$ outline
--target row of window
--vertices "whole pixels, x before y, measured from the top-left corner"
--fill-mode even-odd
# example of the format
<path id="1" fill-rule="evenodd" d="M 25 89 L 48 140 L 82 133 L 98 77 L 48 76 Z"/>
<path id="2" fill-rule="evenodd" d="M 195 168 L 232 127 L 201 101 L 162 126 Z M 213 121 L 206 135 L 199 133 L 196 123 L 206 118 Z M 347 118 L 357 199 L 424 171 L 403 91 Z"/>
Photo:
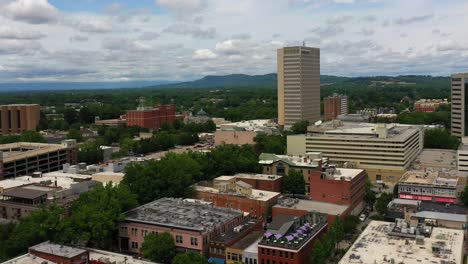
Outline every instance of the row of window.
<path id="1" fill-rule="evenodd" d="M 183 242 L 183 236 L 181 235 L 176 235 L 175 238 L 175 242 L 178 244 L 182 244 Z M 193 237 L 190 238 L 191 244 L 193 246 L 198 246 L 198 239 L 199 238 Z M 138 228 L 131 228 L 131 232 L 132 236 L 137 236 L 138 234 Z M 150 232 L 147 230 L 143 230 L 142 228 L 141 233 L 141 235 L 143 238 L 147 236 Z M 128 230 L 126 226 L 123 226 L 121 227 L 122 231 L 127 232 L 127 230 Z M 155 231 L 151 231 L 151 234 L 157 234 L 159 233 Z M 133 244 L 132 247 L 133 249 Z"/>
<path id="2" fill-rule="evenodd" d="M 278 263 L 274 260 L 272 260 L 271 263 L 269 259 L 266 260 L 266 261 L 263 259 L 262 258 L 261 264 L 276 264 Z M 288 264 L 288 262 L 279 261 L 278 264 Z"/>
<path id="3" fill-rule="evenodd" d="M 278 256 L 281 258 L 289 258 L 293 259 L 294 257 L 294 253 L 292 252 L 278 250 Z M 261 255 L 272 256 L 276 256 L 276 250 L 274 249 L 270 250 L 269 248 L 261 248 Z"/>

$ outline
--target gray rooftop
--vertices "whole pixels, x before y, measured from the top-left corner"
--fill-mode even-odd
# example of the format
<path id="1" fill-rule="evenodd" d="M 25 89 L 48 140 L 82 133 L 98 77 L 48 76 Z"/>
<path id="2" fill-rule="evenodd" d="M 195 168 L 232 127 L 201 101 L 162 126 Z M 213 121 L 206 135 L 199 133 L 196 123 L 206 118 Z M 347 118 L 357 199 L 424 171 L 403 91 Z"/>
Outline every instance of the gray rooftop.
<path id="1" fill-rule="evenodd" d="M 279 200 L 277 205 L 273 207 L 286 208 L 301 210 L 304 210 L 310 212 L 314 211 L 317 212 L 332 215 L 341 215 L 347 210 L 349 206 L 323 202 L 320 201 L 306 200 L 290 198 L 284 198 Z"/>
<path id="2" fill-rule="evenodd" d="M 205 231 L 209 231 L 222 224 L 232 219 L 240 217 L 244 214 L 241 211 L 218 207 L 213 207 L 211 203 L 204 202 L 199 200 L 175 198 L 161 198 L 161 199 L 154 201 L 136 208 L 126 213 L 126 221 L 142 223 L 161 226 L 191 230 L 204 232 Z"/>
<path id="3" fill-rule="evenodd" d="M 42 196 L 46 196 L 47 192 L 42 190 L 26 189 L 28 188 L 19 187 L 21 188 L 16 188 L 8 190 L 3 193 L 4 196 L 19 198 L 25 199 L 29 199 L 31 200 L 36 199 Z"/>
<path id="4" fill-rule="evenodd" d="M 424 218 L 440 220 L 451 221 L 466 223 L 468 219 L 466 214 L 456 214 L 450 213 L 436 212 L 426 211 L 416 212 L 415 216 L 419 218 Z"/>
<path id="5" fill-rule="evenodd" d="M 52 243 L 48 241 L 47 241 L 40 244 L 33 246 L 28 249 L 48 254 L 50 254 L 63 257 L 69 259 L 84 253 L 86 252 L 86 250 L 78 248 L 66 246 L 61 245 Z"/>

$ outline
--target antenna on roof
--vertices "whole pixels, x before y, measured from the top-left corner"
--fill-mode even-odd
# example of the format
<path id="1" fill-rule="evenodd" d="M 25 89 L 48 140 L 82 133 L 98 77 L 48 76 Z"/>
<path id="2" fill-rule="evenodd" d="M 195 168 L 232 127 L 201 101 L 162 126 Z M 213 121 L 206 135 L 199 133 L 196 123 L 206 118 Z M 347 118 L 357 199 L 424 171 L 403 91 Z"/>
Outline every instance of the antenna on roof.
<path id="1" fill-rule="evenodd" d="M 303 42 L 303 47 L 307 46 L 306 45 L 305 39 Z"/>

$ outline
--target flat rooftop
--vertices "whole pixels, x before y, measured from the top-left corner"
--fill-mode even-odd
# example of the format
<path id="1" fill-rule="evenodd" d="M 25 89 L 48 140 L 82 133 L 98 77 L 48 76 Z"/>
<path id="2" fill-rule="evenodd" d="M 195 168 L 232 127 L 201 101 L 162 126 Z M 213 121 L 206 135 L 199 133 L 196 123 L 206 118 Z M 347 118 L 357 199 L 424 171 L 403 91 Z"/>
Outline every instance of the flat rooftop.
<path id="1" fill-rule="evenodd" d="M 253 219 L 247 219 L 240 224 L 234 227 L 228 229 L 223 233 L 213 238 L 212 238 L 211 242 L 216 244 L 217 243 L 228 243 L 232 241 L 234 241 L 243 235 L 249 230 L 251 230 L 249 233 L 253 231 L 251 229 L 258 223 L 257 220 Z"/>
<path id="2" fill-rule="evenodd" d="M 365 171 L 361 169 L 357 169 L 339 168 L 330 167 L 325 169 L 325 173 L 324 171 L 323 173 L 327 179 L 336 180 L 340 180 L 350 181 L 357 176 L 363 173 Z"/>
<path id="3" fill-rule="evenodd" d="M 256 242 L 258 243 L 259 240 L 261 240 L 263 233 L 262 231 L 252 231 L 246 236 L 235 243 L 231 246 L 229 247 L 231 248 L 240 249 L 242 250 L 247 249 L 253 244 Z"/>
<path id="4" fill-rule="evenodd" d="M 268 153 L 262 153 L 259 158 L 259 164 L 265 165 L 269 165 L 274 163 L 278 161 L 282 161 L 286 163 L 291 166 L 309 168 L 318 168 L 320 161 L 323 164 L 327 164 L 328 158 L 323 157 L 321 152 L 309 152 L 304 155 L 279 155 Z"/>
<path id="5" fill-rule="evenodd" d="M 67 148 L 63 145 L 59 144 L 35 143 L 19 142 L 18 143 L 4 144 L 0 145 L 0 150 L 3 156 L 3 162 L 6 163 L 25 158 L 32 157 L 44 154 L 51 152 L 55 152 Z"/>
<path id="6" fill-rule="evenodd" d="M 276 192 L 267 191 L 263 190 L 253 189 L 251 195 L 248 196 L 242 195 L 232 191 L 225 192 L 221 192 L 217 189 L 212 187 L 197 185 L 195 187 L 196 191 L 214 193 L 218 193 L 226 195 L 239 196 L 243 196 L 250 199 L 260 201 L 268 201 L 273 198 L 280 195 L 280 193 Z"/>
<path id="7" fill-rule="evenodd" d="M 313 211 L 325 214 L 334 215 L 341 215 L 347 210 L 349 206 L 323 202 L 310 200 L 306 200 L 291 198 L 283 198 L 278 201 L 278 204 L 274 205 L 274 208 L 285 208 L 301 210 L 311 212 Z"/>
<path id="8" fill-rule="evenodd" d="M 238 173 L 240 174 L 236 174 L 233 176 L 239 179 L 252 179 L 259 180 L 274 181 L 279 179 L 283 177 L 278 175 L 262 174 L 254 174 Z"/>
<path id="9" fill-rule="evenodd" d="M 0 193 L 8 189 L 19 187 L 27 185 L 36 184 L 48 186 L 54 186 L 57 180 L 57 186 L 66 189 L 70 189 L 72 184 L 79 182 L 79 181 L 90 180 L 92 177 L 88 175 L 85 178 L 84 175 L 71 174 L 67 174 L 59 172 L 48 173 L 42 174 L 42 177 L 38 177 L 24 176 L 2 180 L 0 182 Z"/>
<path id="10" fill-rule="evenodd" d="M 427 185 L 452 187 L 456 187 L 458 183 L 458 178 L 452 178 L 445 176 L 438 176 L 442 174 L 437 171 L 433 172 L 429 171 L 406 171 L 400 179 L 399 183 L 410 184 L 416 184 Z"/>
<path id="11" fill-rule="evenodd" d="M 223 130 L 230 130 L 241 129 L 245 131 L 253 131 L 260 130 L 266 128 L 276 128 L 278 124 L 274 123 L 271 119 L 260 119 L 256 120 L 251 120 L 236 122 L 228 123 L 224 123 L 220 125 L 220 129 Z"/>
<path id="12" fill-rule="evenodd" d="M 211 203 L 201 201 L 192 199 L 170 198 L 163 198 L 136 208 L 125 213 L 125 221 L 135 222 L 153 225 L 170 227 L 203 232 L 209 231 L 218 226 L 237 217 L 243 216 L 242 211 L 218 207 L 213 207 Z"/>
<path id="13" fill-rule="evenodd" d="M 34 256 L 30 254 L 25 254 L 12 259 L 6 261 L 1 263 L 2 264 L 41 264 L 45 263 L 52 264 L 58 264 L 39 257 Z"/>
<path id="14" fill-rule="evenodd" d="M 367 227 L 360 235 L 340 261 L 339 264 L 374 263 L 400 263 L 411 264 L 434 263 L 445 263 L 462 264 L 463 258 L 463 246 L 464 234 L 463 230 L 456 230 L 440 228 L 433 228 L 432 233 L 430 237 L 424 237 L 423 244 L 417 244 L 415 239 L 388 235 L 392 228 L 393 223 L 378 221 L 371 221 Z M 432 253 L 432 245 L 436 243 L 444 246 L 440 254 Z"/>
<path id="15" fill-rule="evenodd" d="M 412 164 L 415 169 L 434 167 L 450 169 L 457 169 L 457 150 L 437 149 L 430 149 L 424 148 L 420 153 Z"/>
<path id="16" fill-rule="evenodd" d="M 53 243 L 47 241 L 47 242 L 42 243 L 31 247 L 28 249 L 43 253 L 50 254 L 66 258 L 72 258 L 86 252 L 86 250 L 78 248 L 61 245 Z"/>
<path id="17" fill-rule="evenodd" d="M 308 126 L 308 134 L 315 137 L 331 137 L 342 138 L 365 139 L 381 140 L 404 141 L 420 130 L 418 127 L 414 126 L 392 123 L 394 124 L 386 124 L 387 134 L 386 138 L 379 138 L 377 131 L 378 125 L 379 124 L 371 123 L 343 122 L 330 121 L 318 125 Z"/>

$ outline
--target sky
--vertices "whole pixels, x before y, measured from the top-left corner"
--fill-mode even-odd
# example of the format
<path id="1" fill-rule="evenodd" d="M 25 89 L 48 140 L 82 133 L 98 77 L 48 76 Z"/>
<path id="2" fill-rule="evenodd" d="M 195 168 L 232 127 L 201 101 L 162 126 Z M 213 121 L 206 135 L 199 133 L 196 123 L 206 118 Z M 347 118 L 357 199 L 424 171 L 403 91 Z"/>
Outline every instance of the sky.
<path id="1" fill-rule="evenodd" d="M 468 0 L 208 0 L 0 0 L 0 82 L 79 81 L 124 81 L 161 80 L 180 81 L 197 79 L 207 75 L 244 74 L 264 74 L 276 72 L 276 50 L 284 46 L 303 45 L 321 48 L 321 74 L 344 76 L 405 75 L 411 74 L 445 76 L 459 72 L 468 72 Z"/>

